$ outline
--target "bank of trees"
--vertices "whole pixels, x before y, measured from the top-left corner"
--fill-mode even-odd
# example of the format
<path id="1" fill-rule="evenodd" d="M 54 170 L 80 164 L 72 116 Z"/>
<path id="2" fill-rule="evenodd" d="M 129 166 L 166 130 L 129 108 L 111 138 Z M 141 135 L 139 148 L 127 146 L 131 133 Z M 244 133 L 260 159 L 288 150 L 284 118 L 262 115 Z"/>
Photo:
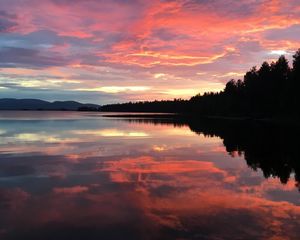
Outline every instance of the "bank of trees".
<path id="1" fill-rule="evenodd" d="M 270 64 L 265 61 L 258 70 L 255 66 L 246 73 L 243 80 L 230 80 L 226 85 L 224 90 L 218 93 L 206 93 L 203 95 L 198 95 L 191 98 L 189 111 L 205 114 L 218 115 L 268 116 L 283 115 L 299 115 L 300 111 L 299 85 L 300 81 L 300 50 L 298 50 L 293 57 L 293 65 L 291 69 L 287 60 L 283 55 L 277 61 Z"/>
<path id="2" fill-rule="evenodd" d="M 179 113 L 186 112 L 189 101 L 188 100 L 178 99 L 173 99 L 175 100 L 149 101 L 132 102 L 115 104 L 106 105 L 101 107 L 101 111 L 118 112 L 141 112 L 162 113 Z"/>

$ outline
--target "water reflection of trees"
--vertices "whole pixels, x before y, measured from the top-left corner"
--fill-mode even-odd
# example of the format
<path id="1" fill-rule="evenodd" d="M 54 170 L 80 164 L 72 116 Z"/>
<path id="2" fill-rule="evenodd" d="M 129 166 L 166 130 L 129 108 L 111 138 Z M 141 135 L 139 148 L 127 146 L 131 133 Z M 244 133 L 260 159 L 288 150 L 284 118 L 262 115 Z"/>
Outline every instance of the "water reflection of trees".
<path id="1" fill-rule="evenodd" d="M 191 119 L 175 119 L 165 118 L 157 119 L 153 118 L 151 119 L 127 119 L 127 121 L 154 124 L 168 124 L 176 126 L 174 127 L 188 126 L 194 132 L 198 134 L 202 134 L 208 137 L 213 136 L 219 136 L 222 140 L 227 152 L 233 155 L 236 153 L 243 154 L 246 162 L 254 170 L 261 169 L 266 178 L 273 177 L 278 177 L 282 183 L 287 183 L 292 174 L 294 174 L 297 185 L 300 191 L 300 166 L 299 149 L 300 145 L 298 139 L 300 131 L 298 128 L 288 127 L 271 126 L 268 124 L 254 122 L 232 121 L 207 120 Z"/>

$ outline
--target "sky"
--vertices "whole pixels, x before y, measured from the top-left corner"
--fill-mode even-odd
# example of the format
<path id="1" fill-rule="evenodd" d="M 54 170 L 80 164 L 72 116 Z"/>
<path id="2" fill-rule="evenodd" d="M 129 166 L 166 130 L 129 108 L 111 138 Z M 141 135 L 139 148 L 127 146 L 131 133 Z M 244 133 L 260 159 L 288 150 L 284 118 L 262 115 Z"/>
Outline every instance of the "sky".
<path id="1" fill-rule="evenodd" d="M 8 97 L 15 98 L 38 98 L 46 100 L 73 100 L 103 104 L 109 103 L 144 100 L 183 98 L 187 99 L 196 94 L 208 91 L 220 91 L 228 80 L 243 78 L 244 73 L 253 66 L 258 66 L 264 61 L 271 62 L 283 54 L 291 61 L 293 53 L 300 47 L 300 4 L 299 0 L 150 0 L 0 0 L 0 98 Z"/>

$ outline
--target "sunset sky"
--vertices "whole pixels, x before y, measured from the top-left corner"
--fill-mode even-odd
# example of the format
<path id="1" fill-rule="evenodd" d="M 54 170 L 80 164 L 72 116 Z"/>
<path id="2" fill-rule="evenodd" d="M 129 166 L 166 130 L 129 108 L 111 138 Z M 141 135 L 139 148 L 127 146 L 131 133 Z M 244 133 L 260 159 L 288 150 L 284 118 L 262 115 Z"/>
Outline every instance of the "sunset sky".
<path id="1" fill-rule="evenodd" d="M 142 100 L 187 98 L 200 92 L 221 90 L 230 78 L 243 78 L 244 72 L 266 60 L 271 61 L 283 54 L 291 61 L 292 55 L 300 46 L 300 0 L 294 0 L 159 0 L 36 0 L 0 0 L 0 97 L 27 98 L 38 98 L 46 100 L 75 100 L 83 102 L 105 103 Z"/>

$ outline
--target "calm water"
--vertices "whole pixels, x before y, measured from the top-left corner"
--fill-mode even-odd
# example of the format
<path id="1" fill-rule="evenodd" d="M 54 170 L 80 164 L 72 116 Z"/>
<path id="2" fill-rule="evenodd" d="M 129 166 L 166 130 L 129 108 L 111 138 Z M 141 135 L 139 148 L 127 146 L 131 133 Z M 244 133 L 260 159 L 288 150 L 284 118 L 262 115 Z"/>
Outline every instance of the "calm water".
<path id="1" fill-rule="evenodd" d="M 258 130 L 243 126 L 224 126 L 200 123 L 196 121 L 186 123 L 167 120 L 138 120 L 106 118 L 99 114 L 70 112 L 0 112 L 0 239 L 52 240 L 97 239 L 278 239 L 300 239 L 300 194 L 298 190 L 299 154 L 299 143 L 291 139 L 295 131 L 275 130 L 263 128 Z"/>

